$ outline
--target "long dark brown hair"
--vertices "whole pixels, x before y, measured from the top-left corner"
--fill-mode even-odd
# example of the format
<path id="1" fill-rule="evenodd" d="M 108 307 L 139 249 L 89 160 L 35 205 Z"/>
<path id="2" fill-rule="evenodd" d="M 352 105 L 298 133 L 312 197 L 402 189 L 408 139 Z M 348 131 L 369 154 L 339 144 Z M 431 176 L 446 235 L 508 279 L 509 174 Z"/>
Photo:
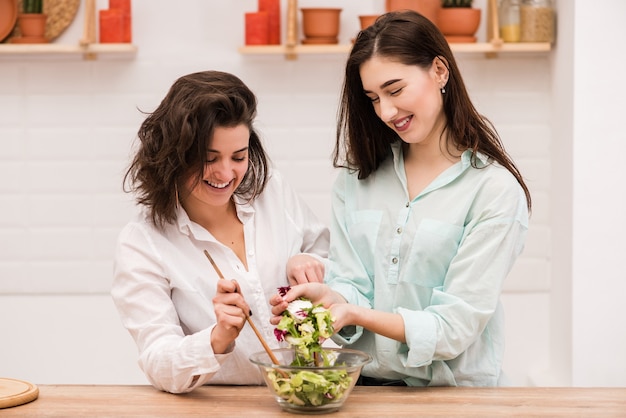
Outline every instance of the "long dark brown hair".
<path id="1" fill-rule="evenodd" d="M 502 165 L 513 174 L 523 189 L 526 196 L 528 209 L 531 210 L 531 195 L 520 172 L 506 151 L 495 128 L 487 118 L 478 113 L 470 99 L 454 57 L 445 38 L 435 25 L 425 17 L 414 11 L 399 11 L 385 14 L 378 18 L 375 23 L 359 33 L 347 60 L 338 120 L 336 142 L 333 154 L 333 166 L 347 168 L 357 171 L 359 179 L 366 179 L 391 153 L 390 144 L 402 139 L 378 117 L 370 99 L 364 94 L 359 68 L 374 56 L 387 57 L 406 65 L 415 65 L 428 70 L 437 56 L 448 67 L 449 76 L 443 96 L 443 107 L 447 122 L 444 129 L 448 132 L 447 138 L 457 150 L 473 150 L 472 166 L 476 167 L 476 152 L 481 152 Z"/>
<path id="2" fill-rule="evenodd" d="M 200 182 L 203 176 L 209 143 L 217 127 L 234 127 L 242 124 L 248 127 L 250 132 L 248 155 L 249 161 L 248 169 L 235 193 L 249 201 L 253 199 L 263 191 L 268 179 L 269 159 L 253 126 L 257 103 L 256 96 L 241 80 L 232 74 L 216 71 L 204 71 L 183 76 L 174 83 L 156 110 L 148 115 L 138 131 L 139 147 L 124 177 L 123 186 L 125 192 L 135 192 L 137 204 L 145 205 L 149 210 L 151 221 L 159 227 L 175 221 L 179 186 L 187 179 L 191 177 Z"/>

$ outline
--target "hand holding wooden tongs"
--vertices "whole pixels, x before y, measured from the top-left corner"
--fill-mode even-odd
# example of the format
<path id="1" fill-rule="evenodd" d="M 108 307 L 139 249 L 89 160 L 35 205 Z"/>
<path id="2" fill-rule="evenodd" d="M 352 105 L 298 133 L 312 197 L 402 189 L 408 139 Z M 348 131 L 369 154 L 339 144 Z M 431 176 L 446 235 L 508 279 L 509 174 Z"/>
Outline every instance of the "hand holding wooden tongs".
<path id="1" fill-rule="evenodd" d="M 253 330 L 270 358 L 273 364 L 280 364 L 269 346 L 265 340 L 252 321 L 248 312 L 244 312 L 245 316 L 246 316 L 246 320 Z M 204 250 L 205 255 L 209 260 L 215 270 L 220 278 L 221 279 L 225 279 L 221 271 L 216 264 L 210 255 L 207 250 Z"/>

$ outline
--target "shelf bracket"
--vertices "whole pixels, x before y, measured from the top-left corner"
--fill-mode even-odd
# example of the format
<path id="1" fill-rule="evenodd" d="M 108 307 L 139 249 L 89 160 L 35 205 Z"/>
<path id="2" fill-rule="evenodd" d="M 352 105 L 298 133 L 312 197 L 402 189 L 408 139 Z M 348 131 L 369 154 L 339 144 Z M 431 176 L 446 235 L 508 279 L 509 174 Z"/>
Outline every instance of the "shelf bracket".
<path id="1" fill-rule="evenodd" d="M 86 0 L 85 5 L 85 9 L 83 31 L 83 35 L 79 43 L 79 44 L 85 51 L 82 57 L 86 60 L 93 60 L 97 59 L 97 54 L 87 51 L 90 45 L 96 43 L 97 39 L 96 32 L 96 0 Z"/>
<path id="2" fill-rule="evenodd" d="M 286 48 L 286 52 L 285 56 L 287 60 L 293 60 L 297 59 L 297 55 L 294 50 L 297 44 L 298 30 L 297 7 L 297 0 L 288 0 L 287 9 L 287 15 Z"/>
<path id="3" fill-rule="evenodd" d="M 498 3 L 497 0 L 489 0 L 487 6 L 487 38 L 489 43 L 491 43 L 494 49 L 500 49 L 503 45 L 504 42 L 500 36 L 499 25 Z M 488 58 L 493 58 L 497 57 L 497 52 L 488 52 L 484 54 Z"/>

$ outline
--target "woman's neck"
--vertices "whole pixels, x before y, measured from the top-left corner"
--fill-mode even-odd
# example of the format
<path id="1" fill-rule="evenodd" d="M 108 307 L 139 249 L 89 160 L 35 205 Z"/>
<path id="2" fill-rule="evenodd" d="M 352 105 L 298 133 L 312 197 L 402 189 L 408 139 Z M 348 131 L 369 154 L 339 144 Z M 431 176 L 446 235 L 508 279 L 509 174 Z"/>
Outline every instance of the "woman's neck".
<path id="1" fill-rule="evenodd" d="M 242 222 L 238 219 L 235 203 L 231 198 L 226 205 L 220 206 L 198 205 L 187 208 L 183 205 L 190 219 L 203 227 L 212 234 L 215 239 L 232 250 L 239 259 L 247 270 L 247 259 L 245 253 L 246 248 L 244 231 Z"/>
<path id="2" fill-rule="evenodd" d="M 432 141 L 429 143 L 403 144 L 403 157 L 409 197 L 412 200 L 424 190 L 437 176 L 460 160 L 461 152 L 456 150 L 450 150 L 444 135 L 440 141 Z"/>
<path id="3" fill-rule="evenodd" d="M 237 213 L 234 201 L 230 199 L 227 204 L 220 206 L 210 206 L 205 204 L 197 205 L 183 205 L 190 219 L 194 222 L 202 226 L 210 232 L 217 229 L 221 226 L 229 223 L 236 219 L 238 221 Z"/>

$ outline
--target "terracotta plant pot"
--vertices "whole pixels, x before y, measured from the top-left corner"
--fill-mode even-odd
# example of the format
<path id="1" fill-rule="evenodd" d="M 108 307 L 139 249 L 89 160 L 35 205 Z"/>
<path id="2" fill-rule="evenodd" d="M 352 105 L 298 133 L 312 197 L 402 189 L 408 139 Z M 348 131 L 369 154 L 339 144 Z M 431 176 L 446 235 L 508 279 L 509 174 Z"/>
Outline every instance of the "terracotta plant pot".
<path id="1" fill-rule="evenodd" d="M 475 34 L 479 27 L 481 16 L 481 9 L 469 8 L 441 8 L 438 13 L 437 22 L 438 27 L 450 43 L 459 42 L 476 42 Z"/>
<path id="2" fill-rule="evenodd" d="M 47 18 L 47 14 L 37 13 L 22 13 L 18 15 L 18 27 L 22 37 L 16 37 L 12 39 L 12 43 L 47 43 L 48 41 L 45 35 Z"/>
<path id="3" fill-rule="evenodd" d="M 338 38 L 340 26 L 340 18 L 341 8 L 302 8 L 302 27 L 306 42 L 302 43 L 338 43 Z"/>
<path id="4" fill-rule="evenodd" d="M 426 17 L 432 22 L 437 24 L 438 12 L 441 8 L 441 0 L 386 0 L 386 12 L 407 9 L 416 11 Z"/>
<path id="5" fill-rule="evenodd" d="M 22 36 L 27 37 L 31 36 L 34 37 L 43 37 L 45 33 L 45 28 L 47 17 L 45 14 L 29 13 L 21 13 L 18 18 L 18 23 Z"/>
<path id="6" fill-rule="evenodd" d="M 365 29 L 373 24 L 380 15 L 359 15 L 359 18 L 361 30 Z"/>

